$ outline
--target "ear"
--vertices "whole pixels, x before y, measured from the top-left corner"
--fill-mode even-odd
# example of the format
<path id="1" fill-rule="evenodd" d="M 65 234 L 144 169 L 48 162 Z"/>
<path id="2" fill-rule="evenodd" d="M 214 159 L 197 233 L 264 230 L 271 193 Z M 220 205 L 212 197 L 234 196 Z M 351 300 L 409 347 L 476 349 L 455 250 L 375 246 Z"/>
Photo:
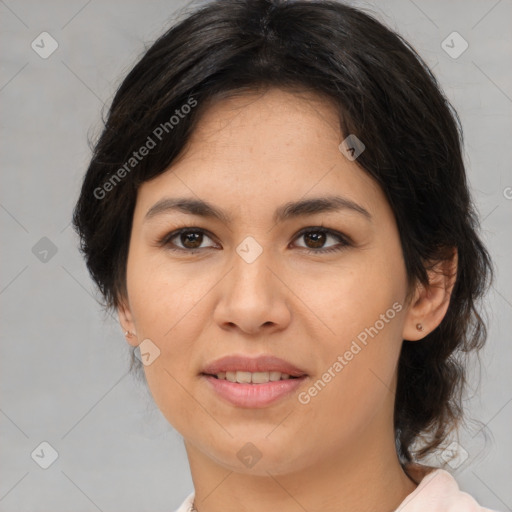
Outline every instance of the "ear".
<path id="1" fill-rule="evenodd" d="M 415 341 L 422 339 L 435 329 L 442 321 L 448 309 L 452 291 L 456 281 L 458 261 L 458 254 L 456 248 L 452 248 L 448 257 L 439 262 L 427 271 L 429 282 L 426 286 L 418 282 L 415 291 L 408 308 L 403 330 L 402 337 L 404 340 Z"/>
<path id="2" fill-rule="evenodd" d="M 123 298 L 120 301 L 117 310 L 120 324 L 124 334 L 127 342 L 134 347 L 139 345 L 135 324 L 132 313 L 127 300 Z"/>

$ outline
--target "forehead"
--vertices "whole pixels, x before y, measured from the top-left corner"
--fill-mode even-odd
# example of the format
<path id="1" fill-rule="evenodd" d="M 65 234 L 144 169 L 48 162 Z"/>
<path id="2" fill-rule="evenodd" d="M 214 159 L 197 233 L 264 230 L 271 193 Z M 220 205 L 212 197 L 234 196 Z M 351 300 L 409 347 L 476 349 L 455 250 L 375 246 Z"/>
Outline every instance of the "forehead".
<path id="1" fill-rule="evenodd" d="M 339 114 L 332 102 L 308 92 L 297 93 L 278 89 L 271 89 L 264 92 L 253 92 L 216 101 L 206 108 L 181 155 L 166 172 L 140 187 L 139 198 L 146 208 L 163 196 L 194 196 L 213 203 L 233 203 L 239 210 L 250 203 L 271 205 L 313 196 L 341 193 L 350 199 L 365 204 L 368 210 L 374 209 L 371 203 L 383 199 L 380 189 L 371 177 L 354 162 L 345 158 L 339 149 L 343 136 L 339 127 Z"/>
<path id="2" fill-rule="evenodd" d="M 325 146 L 330 143 L 336 146 L 341 135 L 339 127 L 339 113 L 332 102 L 309 91 L 291 91 L 276 88 L 263 91 L 253 91 L 214 101 L 205 108 L 197 127 L 192 135 L 188 145 L 187 158 L 201 152 L 222 151 L 224 156 L 231 152 L 242 153 L 245 157 L 272 158 L 284 157 L 289 147 L 295 153 L 302 148 L 304 153 L 314 145 Z"/>

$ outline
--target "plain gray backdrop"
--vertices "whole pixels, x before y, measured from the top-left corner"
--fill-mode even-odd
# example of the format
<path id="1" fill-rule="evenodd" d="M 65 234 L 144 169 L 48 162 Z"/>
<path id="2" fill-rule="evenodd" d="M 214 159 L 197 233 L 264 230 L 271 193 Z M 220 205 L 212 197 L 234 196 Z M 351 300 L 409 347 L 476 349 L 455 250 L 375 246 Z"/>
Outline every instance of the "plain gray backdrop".
<path id="1" fill-rule="evenodd" d="M 77 247 L 77 239 L 70 225 L 71 214 L 90 155 L 87 138 L 98 135 L 104 103 L 108 106 L 118 85 L 147 45 L 166 29 L 186 2 L 128 0 L 56 1 L 0 0 L 2 61 L 0 83 L 2 144 L 1 163 L 0 223 L 3 241 L 0 280 L 0 300 L 2 323 L 1 379 L 0 512 L 34 511 L 172 512 L 193 489 L 182 440 L 157 409 L 145 387 L 128 374 L 129 354 L 120 326 L 97 305 L 95 291 Z M 482 235 L 493 256 L 497 270 L 496 280 L 486 302 L 490 321 L 489 341 L 482 355 L 482 371 L 475 369 L 471 380 L 476 386 L 467 402 L 469 417 L 482 422 L 460 432 L 458 466 L 450 469 L 462 487 L 484 505 L 501 511 L 512 510 L 512 346 L 512 247 L 511 238 L 512 188 L 511 156 L 512 150 L 512 0 L 431 1 L 388 0 L 380 2 L 351 2 L 367 10 L 409 40 L 434 71 L 461 118 L 466 139 L 465 151 L 471 188 L 482 219 Z M 54 450 L 58 457 L 46 470 L 41 465 L 50 462 Z M 480 428 L 485 424 L 488 437 L 487 443 Z"/>

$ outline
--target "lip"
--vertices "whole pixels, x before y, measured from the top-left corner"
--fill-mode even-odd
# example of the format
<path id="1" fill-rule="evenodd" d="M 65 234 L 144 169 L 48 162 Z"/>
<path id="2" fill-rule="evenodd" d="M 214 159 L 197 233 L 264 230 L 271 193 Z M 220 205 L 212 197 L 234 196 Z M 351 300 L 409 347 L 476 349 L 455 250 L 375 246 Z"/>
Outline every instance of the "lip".
<path id="1" fill-rule="evenodd" d="M 239 355 L 229 355 L 216 360 L 208 364 L 202 371 L 201 375 L 216 394 L 233 405 L 244 408 L 262 408 L 274 403 L 288 396 L 301 386 L 307 376 L 306 372 L 287 361 L 271 355 L 261 355 L 257 357 L 250 357 Z M 233 383 L 227 380 L 216 378 L 215 374 L 229 371 L 262 372 L 274 371 L 284 373 L 296 378 L 259 384 L 241 383 Z"/>
<path id="2" fill-rule="evenodd" d="M 202 376 L 216 393 L 233 405 L 243 408 L 264 408 L 293 393 L 304 381 L 307 377 L 306 375 L 293 379 L 282 380 L 260 384 L 236 383 L 214 377 L 215 376 L 203 374 Z"/>
<path id="3" fill-rule="evenodd" d="M 201 373 L 207 375 L 216 375 L 217 373 L 230 371 L 263 372 L 278 371 L 294 377 L 302 377 L 308 374 L 299 368 L 284 360 L 271 355 L 262 355 L 255 358 L 251 358 L 246 356 L 236 355 L 229 355 L 216 360 L 206 366 Z M 261 384 L 258 386 L 263 386 L 266 384 Z"/>

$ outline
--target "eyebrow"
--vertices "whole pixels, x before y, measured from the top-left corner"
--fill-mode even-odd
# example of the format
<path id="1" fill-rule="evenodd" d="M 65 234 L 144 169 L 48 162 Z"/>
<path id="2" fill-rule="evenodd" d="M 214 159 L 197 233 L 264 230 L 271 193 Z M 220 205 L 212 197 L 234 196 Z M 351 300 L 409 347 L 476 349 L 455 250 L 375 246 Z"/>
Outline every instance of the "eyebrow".
<path id="1" fill-rule="evenodd" d="M 373 220 L 371 214 L 362 206 L 347 198 L 340 196 L 327 196 L 302 200 L 294 202 L 288 202 L 276 209 L 273 218 L 274 222 L 276 223 L 302 216 L 332 211 L 350 210 L 365 216 L 369 221 Z M 191 198 L 182 197 L 178 198 L 163 198 L 153 205 L 147 212 L 144 220 L 146 221 L 159 215 L 173 211 L 179 211 L 185 213 L 204 217 L 217 219 L 227 224 L 232 220 L 230 216 L 210 203 L 202 200 Z"/>

